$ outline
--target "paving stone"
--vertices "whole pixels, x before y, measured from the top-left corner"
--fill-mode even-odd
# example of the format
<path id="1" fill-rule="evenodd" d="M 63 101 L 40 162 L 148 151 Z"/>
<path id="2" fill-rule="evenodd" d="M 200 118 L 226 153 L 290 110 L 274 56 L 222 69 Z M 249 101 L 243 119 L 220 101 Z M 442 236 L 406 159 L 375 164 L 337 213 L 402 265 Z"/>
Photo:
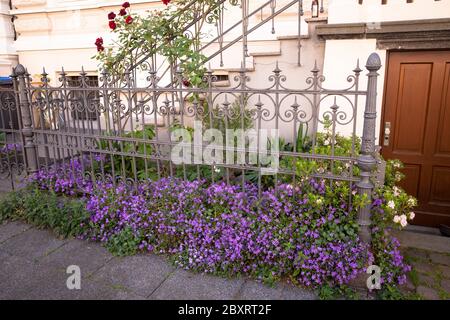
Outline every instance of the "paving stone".
<path id="1" fill-rule="evenodd" d="M 244 282 L 244 280 L 236 278 L 230 279 L 223 278 L 205 274 L 197 274 L 180 269 L 175 270 L 149 298 L 152 299 L 181 300 L 186 299 L 198 300 L 211 299 L 217 300 L 230 299 L 235 299 Z"/>
<path id="2" fill-rule="evenodd" d="M 441 300 L 437 291 L 431 288 L 423 286 L 419 286 L 417 289 L 417 293 L 421 295 L 424 299 L 429 300 Z"/>
<path id="3" fill-rule="evenodd" d="M 428 253 L 426 250 L 422 250 L 415 248 L 409 248 L 405 250 L 405 254 L 410 257 L 416 260 L 428 261 Z"/>
<path id="4" fill-rule="evenodd" d="M 0 224 L 0 244 L 14 236 L 22 233 L 27 230 L 31 228 L 31 226 L 18 221 L 11 221 L 13 222 L 3 223 L 5 224 Z"/>
<path id="5" fill-rule="evenodd" d="M 247 280 L 241 289 L 237 298 L 241 300 L 281 300 L 283 295 L 283 288 L 277 283 L 273 288 L 258 282 L 250 280 Z"/>
<path id="6" fill-rule="evenodd" d="M 443 289 L 448 293 L 450 294 L 450 280 L 446 279 L 442 279 L 440 284 L 442 288 Z"/>
<path id="7" fill-rule="evenodd" d="M 441 265 L 439 266 L 439 270 L 444 278 L 450 279 L 450 268 L 449 266 L 445 266 Z"/>
<path id="8" fill-rule="evenodd" d="M 414 262 L 413 265 L 416 270 L 417 271 L 421 273 L 431 273 L 435 272 L 435 267 L 432 265 L 428 263 L 422 262 Z"/>
<path id="9" fill-rule="evenodd" d="M 14 253 L 15 256 L 24 258 L 30 261 L 39 259 L 49 254 L 63 245 L 67 241 L 56 239 L 54 235 L 50 232 L 45 230 L 39 230 L 32 228 L 4 242 L 1 246 L 3 250 L 10 253 Z"/>
<path id="10" fill-rule="evenodd" d="M 98 243 L 79 240 L 71 240 L 61 247 L 47 256 L 46 256 L 39 261 L 40 263 L 52 265 L 66 268 L 70 265 L 76 265 L 80 267 L 82 277 L 89 277 L 97 270 L 106 264 L 106 263 L 114 257 L 103 247 Z"/>
<path id="11" fill-rule="evenodd" d="M 105 266 L 95 272 L 91 279 L 94 281 L 98 281 L 107 284 L 128 289 L 137 294 L 144 297 L 148 297 L 151 293 L 155 291 L 174 269 L 165 259 L 159 256 L 148 254 L 150 255 L 139 255 L 128 257 L 116 258 L 107 263 Z"/>
<path id="12" fill-rule="evenodd" d="M 37 268 L 35 263 L 31 262 L 26 258 L 14 256 L 4 251 L 0 251 L 0 299 L 23 299 L 33 286 L 33 281 L 37 278 L 35 277 L 42 274 Z"/>
<path id="13" fill-rule="evenodd" d="M 428 275 L 422 274 L 420 274 L 419 277 L 419 284 L 422 284 L 426 286 L 431 287 L 436 283 L 436 280 L 432 277 Z"/>
<path id="14" fill-rule="evenodd" d="M 432 253 L 431 252 L 430 257 L 433 263 L 449 266 L 450 266 L 450 256 L 448 255 L 436 253 Z"/>
<path id="15" fill-rule="evenodd" d="M 392 230 L 392 234 L 399 240 L 402 247 L 407 248 L 416 248 L 436 252 L 446 253 L 450 253 L 450 238 L 436 235 L 425 234 L 417 232 L 412 232 L 405 230 L 400 231 L 398 230 Z"/>
<path id="16" fill-rule="evenodd" d="M 281 298 L 283 300 L 314 300 L 318 299 L 318 297 L 313 291 L 287 284 L 282 284 L 281 287 L 283 288 Z"/>
<path id="17" fill-rule="evenodd" d="M 54 280 L 42 282 L 42 286 L 37 286 L 32 289 L 21 298 L 36 300 L 94 300 L 144 300 L 144 297 L 138 295 L 126 288 L 114 287 L 97 282 L 82 279 L 80 289 L 68 289 L 65 283 L 67 275 L 60 274 L 60 276 L 51 279 Z M 56 278 L 59 281 L 55 281 Z"/>
<path id="18" fill-rule="evenodd" d="M 409 277 L 407 277 L 406 282 L 403 286 L 403 288 L 409 291 L 411 291 L 415 290 L 415 286 L 412 281 Z"/>

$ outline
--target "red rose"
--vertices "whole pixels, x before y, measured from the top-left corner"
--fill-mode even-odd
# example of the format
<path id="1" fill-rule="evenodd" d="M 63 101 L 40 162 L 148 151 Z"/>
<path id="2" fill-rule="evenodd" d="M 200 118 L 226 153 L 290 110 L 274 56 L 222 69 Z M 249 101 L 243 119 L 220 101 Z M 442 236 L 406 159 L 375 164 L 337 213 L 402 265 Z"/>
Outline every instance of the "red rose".
<path id="1" fill-rule="evenodd" d="M 163 4 L 168 5 L 169 4 L 171 0 L 162 0 Z"/>
<path id="2" fill-rule="evenodd" d="M 113 20 L 116 16 L 117 15 L 113 12 L 111 12 L 108 14 L 108 18 L 109 20 Z"/>
<path id="3" fill-rule="evenodd" d="M 102 45 L 103 44 L 103 40 L 102 37 L 100 37 L 96 39 L 95 44 L 97 46 Z"/>
<path id="4" fill-rule="evenodd" d="M 120 9 L 119 14 L 120 16 L 124 16 L 128 13 L 127 12 L 125 8 L 121 8 L 123 9 Z"/>
<path id="5" fill-rule="evenodd" d="M 130 7 L 130 3 L 128 2 L 124 2 L 122 5 L 123 8 L 129 8 Z"/>
<path id="6" fill-rule="evenodd" d="M 96 39 L 95 44 L 97 48 L 98 53 L 99 52 L 104 50 L 103 43 L 103 39 L 100 37 Z"/>
<path id="7" fill-rule="evenodd" d="M 184 78 L 182 82 L 185 87 L 190 87 L 191 84 L 189 80 L 185 79 Z"/>
<path id="8" fill-rule="evenodd" d="M 131 24 L 133 20 L 133 19 L 130 15 L 126 17 L 125 22 L 127 24 Z"/>
<path id="9" fill-rule="evenodd" d="M 113 21 L 109 21 L 109 25 L 110 29 L 115 30 L 117 26 L 115 22 Z"/>

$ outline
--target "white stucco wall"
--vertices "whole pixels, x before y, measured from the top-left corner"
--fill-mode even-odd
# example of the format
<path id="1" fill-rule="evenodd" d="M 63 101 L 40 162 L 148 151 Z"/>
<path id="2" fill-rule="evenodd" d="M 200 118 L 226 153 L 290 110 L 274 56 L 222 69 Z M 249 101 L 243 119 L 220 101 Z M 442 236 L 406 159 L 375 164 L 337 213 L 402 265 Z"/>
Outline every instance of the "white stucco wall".
<path id="1" fill-rule="evenodd" d="M 363 4 L 359 5 L 357 0 L 329 0 L 329 19 L 328 23 L 332 24 L 337 23 L 375 22 L 384 21 L 395 21 L 425 19 L 450 18 L 450 0 L 415 0 L 411 3 L 406 3 L 406 0 L 388 0 L 386 4 L 382 5 L 380 0 L 363 0 Z"/>
<path id="2" fill-rule="evenodd" d="M 14 34 L 13 25 L 11 19 L 12 17 L 9 12 L 9 0 L 0 0 L 0 76 L 6 76 L 11 74 L 12 67 L 17 64 L 17 57 L 15 49 L 13 45 L 14 43 Z"/>
<path id="3" fill-rule="evenodd" d="M 351 70 L 355 69 L 358 58 L 362 71 L 360 77 L 359 86 L 360 90 L 367 90 L 367 70 L 365 66 L 367 59 L 371 53 L 375 52 L 380 55 L 382 66 L 379 72 L 377 91 L 378 89 L 377 102 L 377 117 L 376 138 L 378 142 L 380 126 L 384 81 L 386 62 L 386 50 L 376 50 L 376 39 L 359 39 L 357 40 L 326 40 L 324 64 L 324 74 L 326 79 L 323 85 L 327 88 L 340 88 L 344 89 L 350 85 L 345 76 L 352 74 Z M 361 136 L 362 132 L 363 118 L 365 102 L 365 97 L 360 97 L 358 101 L 356 131 L 357 135 Z M 341 126 L 336 129 L 343 134 L 352 134 L 352 126 Z M 350 105 L 340 97 L 337 101 L 345 110 L 349 110 Z"/>

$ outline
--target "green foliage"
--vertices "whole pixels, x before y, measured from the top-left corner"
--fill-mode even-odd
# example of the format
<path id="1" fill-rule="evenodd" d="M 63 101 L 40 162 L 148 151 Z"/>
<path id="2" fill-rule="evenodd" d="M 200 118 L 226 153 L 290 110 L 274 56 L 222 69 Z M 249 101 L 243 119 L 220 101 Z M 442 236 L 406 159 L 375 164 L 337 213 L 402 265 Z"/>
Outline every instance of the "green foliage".
<path id="1" fill-rule="evenodd" d="M 198 49 L 201 45 L 201 40 L 205 36 L 204 25 L 213 24 L 217 21 L 221 9 L 214 0 L 197 0 L 186 11 L 184 7 L 191 2 L 187 0 L 179 0 L 161 10 L 155 9 L 147 11 L 147 16 L 131 13 L 131 8 L 127 9 L 127 14 L 124 18 L 118 14 L 114 20 L 117 27 L 111 32 L 116 34 L 115 48 L 108 48 L 99 51 L 94 58 L 98 60 L 113 74 L 121 76 L 128 66 L 134 64 L 135 50 L 139 50 L 149 56 L 156 54 L 164 57 L 173 67 L 176 63 L 183 72 L 183 76 L 191 85 L 200 86 L 203 82 L 203 76 L 206 70 L 204 66 L 206 58 Z M 185 28 L 198 17 L 200 18 L 195 29 L 189 36 Z M 125 17 L 132 16 L 132 23 L 126 23 Z M 237 1 L 231 0 L 231 5 L 237 5 Z"/>
<path id="2" fill-rule="evenodd" d="M 359 296 L 355 291 L 355 290 L 345 285 L 337 286 L 333 287 L 327 284 L 326 284 L 322 286 L 321 286 L 319 290 L 318 295 L 321 300 L 330 300 L 343 299 L 356 300 L 360 297 Z"/>
<path id="3" fill-rule="evenodd" d="M 146 164 L 146 160 L 139 156 L 151 155 L 153 149 L 150 143 L 130 141 L 119 141 L 112 139 L 99 139 L 99 146 L 102 150 L 117 151 L 127 153 L 135 153 L 137 156 L 107 155 L 103 162 L 98 162 L 94 170 L 98 172 L 102 170 L 106 173 L 112 174 L 114 172 L 129 178 L 134 178 L 135 173 L 139 179 L 149 178 L 152 179 L 156 179 L 156 169 L 152 161 L 147 160 L 147 167 Z M 138 128 L 133 131 L 125 133 L 122 136 L 126 138 L 134 138 L 146 140 L 152 140 L 155 136 L 155 132 L 154 125 L 145 125 L 142 129 Z"/>
<path id="4" fill-rule="evenodd" d="M 308 124 L 306 123 L 300 123 L 297 133 L 296 148 L 296 152 L 308 152 L 311 146 L 310 147 L 311 142 L 309 137 L 308 134 Z"/>
<path id="5" fill-rule="evenodd" d="M 40 228 L 50 228 L 58 235 L 62 237 L 71 237 L 80 235 L 84 232 L 86 227 L 85 223 L 89 218 L 89 214 L 85 209 L 85 205 L 83 201 L 73 199 L 59 196 L 52 192 L 44 191 L 34 188 L 27 188 L 27 189 L 10 193 L 8 196 L 0 201 L 0 222 L 8 220 L 21 220 Z"/>
<path id="6" fill-rule="evenodd" d="M 136 254 L 138 250 L 138 246 L 141 240 L 138 235 L 135 235 L 130 227 L 126 227 L 128 228 L 123 229 L 120 233 L 115 235 L 110 238 L 106 244 L 106 248 L 114 255 L 119 256 L 128 256 Z"/>
<path id="7" fill-rule="evenodd" d="M 390 285 L 383 285 L 381 290 L 377 291 L 377 298 L 383 300 L 422 300 L 422 298 L 419 294 L 415 293 L 407 292 L 403 292 L 398 286 Z"/>

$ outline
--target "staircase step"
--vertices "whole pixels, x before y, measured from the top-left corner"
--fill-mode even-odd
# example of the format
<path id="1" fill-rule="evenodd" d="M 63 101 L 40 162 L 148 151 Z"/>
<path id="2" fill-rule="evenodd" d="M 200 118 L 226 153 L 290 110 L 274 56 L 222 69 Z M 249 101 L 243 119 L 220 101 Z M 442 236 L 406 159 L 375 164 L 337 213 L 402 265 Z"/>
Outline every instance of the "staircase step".
<path id="1" fill-rule="evenodd" d="M 294 40 L 298 39 L 298 35 L 280 35 L 282 36 L 277 36 L 277 40 Z M 301 34 L 300 39 L 308 39 L 311 37 L 308 35 Z"/>
<path id="2" fill-rule="evenodd" d="M 280 51 L 266 52 L 250 52 L 249 55 L 254 57 L 258 57 L 273 56 L 280 56 L 281 54 L 281 49 Z"/>

